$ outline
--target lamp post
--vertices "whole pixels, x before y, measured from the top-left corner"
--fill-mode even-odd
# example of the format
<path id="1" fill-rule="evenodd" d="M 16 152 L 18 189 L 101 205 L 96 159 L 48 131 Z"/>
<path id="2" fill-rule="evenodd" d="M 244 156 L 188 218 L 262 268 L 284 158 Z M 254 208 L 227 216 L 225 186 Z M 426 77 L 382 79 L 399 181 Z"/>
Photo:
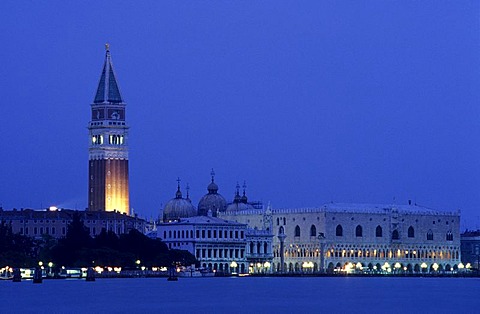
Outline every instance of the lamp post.
<path id="1" fill-rule="evenodd" d="M 266 261 L 263 266 L 264 266 L 265 273 L 269 273 L 270 266 L 271 266 L 270 262 Z"/>

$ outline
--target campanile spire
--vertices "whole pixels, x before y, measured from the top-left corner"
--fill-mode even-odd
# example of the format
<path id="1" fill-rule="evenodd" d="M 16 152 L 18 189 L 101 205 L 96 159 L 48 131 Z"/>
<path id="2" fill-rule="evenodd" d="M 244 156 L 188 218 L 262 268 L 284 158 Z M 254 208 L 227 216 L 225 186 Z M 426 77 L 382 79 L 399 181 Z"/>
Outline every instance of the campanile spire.
<path id="1" fill-rule="evenodd" d="M 89 174 L 88 209 L 92 211 L 118 211 L 129 215 L 129 186 L 128 163 L 128 126 L 125 119 L 125 110 L 126 104 L 122 98 L 112 63 L 109 44 L 105 44 L 105 60 L 93 103 L 91 105 L 91 120 L 88 126 L 90 140 L 89 151 Z"/>

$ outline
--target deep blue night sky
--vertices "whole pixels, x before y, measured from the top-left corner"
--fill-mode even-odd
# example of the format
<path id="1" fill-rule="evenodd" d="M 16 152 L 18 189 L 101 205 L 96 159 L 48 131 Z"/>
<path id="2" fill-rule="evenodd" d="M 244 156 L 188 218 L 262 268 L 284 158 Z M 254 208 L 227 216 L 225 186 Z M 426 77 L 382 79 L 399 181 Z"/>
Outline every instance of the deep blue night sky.
<path id="1" fill-rule="evenodd" d="M 237 181 L 247 180 L 249 199 L 263 201 L 277 208 L 318 206 L 326 202 L 391 203 L 405 203 L 410 199 L 422 205 L 443 210 L 462 209 L 462 227 L 480 228 L 480 2 L 474 1 L 315 1 L 111 1 L 0 1 L 0 100 L 1 153 L 0 158 L 0 203 L 6 208 L 61 206 L 83 210 L 87 204 L 88 133 L 86 128 L 94 95 L 104 60 L 104 43 L 110 42 L 113 61 L 123 96 L 127 103 L 127 120 L 130 125 L 130 173 L 131 205 L 139 215 L 149 218 L 158 215 L 160 207 L 175 195 L 177 175 L 191 186 L 190 194 L 195 203 L 205 194 L 211 167 L 215 169 L 221 194 L 231 201 Z"/>

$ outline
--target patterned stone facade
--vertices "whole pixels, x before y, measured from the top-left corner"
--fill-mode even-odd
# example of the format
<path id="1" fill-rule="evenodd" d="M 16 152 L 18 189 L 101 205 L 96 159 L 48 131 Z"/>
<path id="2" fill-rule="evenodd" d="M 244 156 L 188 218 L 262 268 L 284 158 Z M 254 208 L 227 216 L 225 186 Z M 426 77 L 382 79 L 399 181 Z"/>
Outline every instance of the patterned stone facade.
<path id="1" fill-rule="evenodd" d="M 460 262 L 460 212 L 441 212 L 414 205 L 327 204 L 319 208 L 301 209 L 272 209 L 273 249 L 273 269 L 278 272 L 315 272 L 323 269 L 328 272 L 342 271 L 349 272 L 355 271 L 370 272 L 403 272 L 455 271 Z M 251 227 L 264 228 L 265 210 L 251 210 L 247 211 L 227 212 L 220 217 L 247 224 Z M 280 249 L 281 245 L 280 238 L 284 238 L 283 255 Z M 284 263 L 282 268 L 281 262 L 282 258 Z"/>

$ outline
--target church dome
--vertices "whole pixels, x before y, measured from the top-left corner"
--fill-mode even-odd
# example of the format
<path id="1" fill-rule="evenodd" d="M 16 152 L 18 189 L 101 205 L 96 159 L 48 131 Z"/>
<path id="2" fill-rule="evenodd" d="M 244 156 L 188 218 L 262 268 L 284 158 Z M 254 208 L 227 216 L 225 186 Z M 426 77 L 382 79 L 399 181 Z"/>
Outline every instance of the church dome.
<path id="1" fill-rule="evenodd" d="M 227 203 L 224 197 L 220 194 L 218 194 L 218 185 L 214 181 L 214 176 L 215 174 L 212 168 L 211 176 L 212 175 L 211 183 L 207 186 L 208 194 L 204 195 L 199 202 L 198 207 L 198 216 L 207 216 L 209 210 L 211 210 L 213 216 L 216 217 L 218 212 L 225 212 Z"/>
<path id="2" fill-rule="evenodd" d="M 173 221 L 177 221 L 181 218 L 186 218 L 196 216 L 197 212 L 189 199 L 184 199 L 180 190 L 180 186 L 178 186 L 175 198 L 168 201 L 164 208 L 163 213 L 163 221 L 166 222 Z"/>
<path id="3" fill-rule="evenodd" d="M 248 197 L 247 199 L 245 188 L 246 190 L 246 185 L 244 182 L 243 189 L 243 196 L 240 196 L 240 192 L 239 191 L 240 187 L 238 183 L 237 182 L 236 191 L 236 192 L 232 203 L 228 204 L 226 211 L 237 211 L 250 210 L 255 208 L 249 203 L 248 202 Z"/>

